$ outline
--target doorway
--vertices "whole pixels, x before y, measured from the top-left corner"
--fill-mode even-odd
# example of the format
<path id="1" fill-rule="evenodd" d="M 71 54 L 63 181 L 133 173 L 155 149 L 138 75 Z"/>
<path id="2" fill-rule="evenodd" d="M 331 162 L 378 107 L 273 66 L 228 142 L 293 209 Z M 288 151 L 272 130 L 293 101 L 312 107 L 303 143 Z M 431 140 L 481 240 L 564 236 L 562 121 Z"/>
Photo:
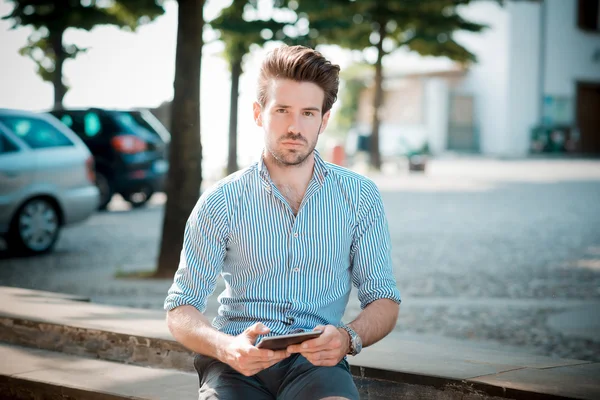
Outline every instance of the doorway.
<path id="1" fill-rule="evenodd" d="M 577 82 L 576 121 L 580 134 L 580 149 L 582 154 L 600 156 L 600 83 Z"/>

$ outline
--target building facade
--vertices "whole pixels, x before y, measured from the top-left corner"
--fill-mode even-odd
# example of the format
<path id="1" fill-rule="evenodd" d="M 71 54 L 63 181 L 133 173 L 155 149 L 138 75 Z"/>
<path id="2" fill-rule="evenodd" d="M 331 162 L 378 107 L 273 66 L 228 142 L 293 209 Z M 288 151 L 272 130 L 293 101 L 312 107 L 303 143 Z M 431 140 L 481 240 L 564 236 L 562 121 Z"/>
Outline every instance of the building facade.
<path id="1" fill-rule="evenodd" d="M 600 0 L 544 0 L 540 1 L 507 1 L 503 7 L 492 1 L 475 2 L 460 11 L 464 18 L 490 26 L 485 31 L 477 34 L 462 32 L 456 34 L 454 38 L 476 55 L 479 61 L 461 76 L 455 74 L 449 77 L 447 73 L 413 75 L 409 77 L 394 76 L 393 66 L 387 72 L 394 80 L 410 79 L 420 87 L 419 111 L 420 119 L 409 125 L 390 118 L 395 112 L 386 110 L 381 128 L 382 142 L 395 141 L 399 135 L 415 143 L 425 137 L 433 154 L 448 151 L 469 151 L 508 157 L 521 157 L 536 151 L 558 151 L 600 156 Z M 404 97 L 403 104 L 408 94 L 396 89 L 387 90 L 386 99 L 390 104 L 398 103 L 393 97 Z M 368 119 L 361 115 L 358 126 L 363 131 L 368 130 Z M 540 136 L 531 137 L 535 127 L 547 127 Z"/>

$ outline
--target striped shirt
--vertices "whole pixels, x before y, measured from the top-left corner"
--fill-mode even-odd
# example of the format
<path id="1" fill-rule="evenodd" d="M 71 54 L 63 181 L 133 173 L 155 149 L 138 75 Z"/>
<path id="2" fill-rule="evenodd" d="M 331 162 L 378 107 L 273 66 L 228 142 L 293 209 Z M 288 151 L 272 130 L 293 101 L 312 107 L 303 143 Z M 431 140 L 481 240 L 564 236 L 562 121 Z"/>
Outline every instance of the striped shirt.
<path id="1" fill-rule="evenodd" d="M 214 327 L 228 334 L 237 335 L 256 322 L 262 322 L 271 329 L 270 335 L 286 334 L 299 329 L 310 330 L 319 324 L 339 326 L 349 299 L 352 283 L 356 287 L 362 308 L 377 299 L 387 298 L 399 303 L 400 297 L 392 269 L 389 231 L 380 192 L 371 180 L 338 166 L 324 162 L 315 150 L 314 171 L 297 215 L 272 181 L 262 160 L 220 181 L 200 197 L 186 224 L 179 267 L 164 304 L 166 311 L 182 305 L 192 305 L 201 312 L 205 312 L 207 299 L 214 291 L 219 273 L 224 279 L 225 289 L 218 298 L 220 305 L 218 315 L 213 321 Z"/>

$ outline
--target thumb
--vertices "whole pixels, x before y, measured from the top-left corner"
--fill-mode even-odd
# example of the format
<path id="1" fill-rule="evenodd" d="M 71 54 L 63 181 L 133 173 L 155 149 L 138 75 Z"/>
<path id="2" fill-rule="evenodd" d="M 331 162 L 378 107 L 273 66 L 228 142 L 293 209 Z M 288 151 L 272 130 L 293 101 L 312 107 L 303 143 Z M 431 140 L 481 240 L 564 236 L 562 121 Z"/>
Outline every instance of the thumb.
<path id="1" fill-rule="evenodd" d="M 259 322 L 251 326 L 244 331 L 244 334 L 251 342 L 253 344 L 255 343 L 258 337 L 258 336 L 266 334 L 270 331 L 268 327 Z"/>

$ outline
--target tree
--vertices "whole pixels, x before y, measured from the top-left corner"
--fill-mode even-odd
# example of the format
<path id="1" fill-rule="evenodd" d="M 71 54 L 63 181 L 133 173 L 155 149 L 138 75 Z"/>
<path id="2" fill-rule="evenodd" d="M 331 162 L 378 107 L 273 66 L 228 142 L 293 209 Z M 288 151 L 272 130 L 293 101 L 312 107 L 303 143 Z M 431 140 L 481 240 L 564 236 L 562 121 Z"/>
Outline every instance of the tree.
<path id="1" fill-rule="evenodd" d="M 242 65 L 244 56 L 249 53 L 252 45 L 262 46 L 273 37 L 282 38 L 285 24 L 270 20 L 245 20 L 243 16 L 245 7 L 256 7 L 256 2 L 233 1 L 231 5 L 221 11 L 220 15 L 210 22 L 210 26 L 220 33 L 220 37 L 225 45 L 224 55 L 229 63 L 231 75 L 230 110 L 227 174 L 231 174 L 238 169 L 237 158 L 237 132 L 238 110 L 239 84 L 240 78 L 243 71 Z"/>
<path id="2" fill-rule="evenodd" d="M 359 109 L 360 93 L 367 87 L 365 69 L 369 67 L 366 63 L 355 63 L 341 72 L 340 77 L 343 83 L 343 87 L 340 94 L 341 107 L 335 118 L 337 129 L 343 132 L 348 132 L 355 124 L 357 120 L 357 114 Z"/>
<path id="3" fill-rule="evenodd" d="M 461 30 L 475 32 L 479 32 L 487 26 L 464 20 L 457 12 L 458 6 L 469 4 L 472 0 L 390 0 L 386 1 L 372 0 L 299 0 L 297 11 L 300 17 L 308 19 L 310 26 L 308 37 L 311 42 L 317 44 L 329 43 L 356 50 L 374 49 L 376 57 L 373 65 L 375 69 L 373 109 L 370 144 L 370 162 L 372 167 L 378 170 L 382 167 L 379 146 L 380 111 L 383 101 L 383 57 L 400 48 L 406 48 L 424 55 L 443 56 L 462 63 L 475 62 L 475 56 L 452 39 L 453 32 Z"/>
<path id="4" fill-rule="evenodd" d="M 38 75 L 45 81 L 52 83 L 54 90 L 54 108 L 61 107 L 63 99 L 69 89 L 63 79 L 63 66 L 66 60 L 75 58 L 78 54 L 87 50 L 72 44 L 66 45 L 62 42 L 65 31 L 70 28 L 81 29 L 89 31 L 98 25 L 115 25 L 126 30 L 134 30 L 141 24 L 146 23 L 163 14 L 164 10 L 161 4 L 154 0 L 122 0 L 106 2 L 91 0 L 85 2 L 78 0 L 9 0 L 15 5 L 10 14 L 1 18 L 13 20 L 12 30 L 20 27 L 29 26 L 34 29 L 28 39 L 28 43 L 20 49 L 20 53 L 29 57 L 36 63 Z"/>
<path id="5" fill-rule="evenodd" d="M 202 35 L 204 23 L 203 10 L 204 0 L 178 0 L 178 23 L 174 86 L 174 96 L 171 106 L 171 139 L 169 153 L 169 168 L 166 191 L 167 197 L 158 264 L 155 276 L 163 278 L 171 277 L 178 266 L 183 240 L 183 234 L 186 222 L 199 196 L 202 179 L 202 171 L 201 167 L 202 153 L 200 134 L 200 88 L 201 62 L 203 43 Z"/>

